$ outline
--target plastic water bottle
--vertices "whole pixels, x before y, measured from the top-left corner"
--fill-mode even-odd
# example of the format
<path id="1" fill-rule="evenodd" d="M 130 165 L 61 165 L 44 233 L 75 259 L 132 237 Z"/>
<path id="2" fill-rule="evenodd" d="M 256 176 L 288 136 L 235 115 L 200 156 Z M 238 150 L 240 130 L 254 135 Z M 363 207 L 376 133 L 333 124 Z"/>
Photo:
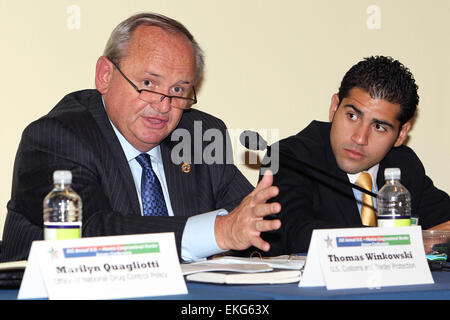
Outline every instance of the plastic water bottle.
<path id="1" fill-rule="evenodd" d="M 72 176 L 71 171 L 64 171 L 55 171 L 53 175 L 54 187 L 52 191 L 46 196 L 43 202 L 44 238 L 46 240 L 53 240 L 74 239 L 81 238 L 82 220 L 82 201 L 78 194 L 71 188 Z"/>
<path id="2" fill-rule="evenodd" d="M 399 168 L 386 168 L 384 172 L 386 183 L 379 191 L 377 197 L 377 213 L 378 227 L 390 227 L 409 226 L 411 223 L 411 197 L 409 191 L 400 183 L 401 171 Z"/>

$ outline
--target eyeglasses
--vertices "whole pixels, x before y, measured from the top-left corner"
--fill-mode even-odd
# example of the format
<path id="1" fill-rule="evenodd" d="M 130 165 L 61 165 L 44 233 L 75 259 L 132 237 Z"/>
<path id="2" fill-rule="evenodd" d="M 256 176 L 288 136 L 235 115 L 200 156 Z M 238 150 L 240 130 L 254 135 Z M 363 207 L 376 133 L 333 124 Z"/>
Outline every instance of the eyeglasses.
<path id="1" fill-rule="evenodd" d="M 150 103 L 157 101 L 162 102 L 165 98 L 169 99 L 170 106 L 179 109 L 189 109 L 192 105 L 197 103 L 197 99 L 195 89 L 196 88 L 192 87 L 193 94 L 193 98 L 184 97 L 178 96 L 172 96 L 168 95 L 158 92 L 146 89 L 139 89 L 130 79 L 129 80 L 115 63 L 111 61 L 114 66 L 128 83 L 139 93 L 139 97 L 140 99 Z"/>

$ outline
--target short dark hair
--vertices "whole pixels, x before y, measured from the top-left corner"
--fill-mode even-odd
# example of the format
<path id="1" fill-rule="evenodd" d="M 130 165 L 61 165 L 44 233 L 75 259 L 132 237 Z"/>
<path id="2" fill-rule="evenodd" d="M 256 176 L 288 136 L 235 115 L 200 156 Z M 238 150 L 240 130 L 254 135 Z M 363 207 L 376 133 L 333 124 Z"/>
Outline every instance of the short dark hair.
<path id="1" fill-rule="evenodd" d="M 341 83 L 338 94 L 340 103 L 347 96 L 352 88 L 357 87 L 367 91 L 373 99 L 383 99 L 395 104 L 400 104 L 400 110 L 398 119 L 402 125 L 413 117 L 419 102 L 418 89 L 413 76 L 409 69 L 397 60 L 390 57 L 382 56 L 373 56 L 365 58 L 350 68 L 350 69 L 345 75 Z"/>

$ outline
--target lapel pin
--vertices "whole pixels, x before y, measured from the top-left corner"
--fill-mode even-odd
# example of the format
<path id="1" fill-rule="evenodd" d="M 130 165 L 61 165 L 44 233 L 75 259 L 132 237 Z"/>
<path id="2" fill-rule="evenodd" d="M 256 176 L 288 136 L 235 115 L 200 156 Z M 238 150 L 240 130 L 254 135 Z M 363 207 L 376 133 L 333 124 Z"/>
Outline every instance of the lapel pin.
<path id="1" fill-rule="evenodd" d="M 182 172 L 186 173 L 186 174 L 190 172 L 191 170 L 191 165 L 187 163 L 183 162 L 181 166 L 181 168 Z"/>

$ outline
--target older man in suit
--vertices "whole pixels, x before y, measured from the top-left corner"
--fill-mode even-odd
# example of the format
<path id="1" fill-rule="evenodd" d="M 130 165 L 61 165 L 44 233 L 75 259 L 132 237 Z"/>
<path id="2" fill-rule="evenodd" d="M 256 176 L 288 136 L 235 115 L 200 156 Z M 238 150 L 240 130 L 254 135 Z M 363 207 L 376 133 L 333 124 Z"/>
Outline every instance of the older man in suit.
<path id="1" fill-rule="evenodd" d="M 174 163 L 171 152 L 176 144 L 170 137 L 175 130 L 202 135 L 206 130 L 214 129 L 221 133 L 222 145 L 228 145 L 226 127 L 222 121 L 210 115 L 190 108 L 196 101 L 194 85 L 198 80 L 203 68 L 203 54 L 195 39 L 183 25 L 172 19 L 160 15 L 143 13 L 130 17 L 115 28 L 96 66 L 95 82 L 97 90 L 85 90 L 72 93 L 63 98 L 50 113 L 29 125 L 24 131 L 14 166 L 12 193 L 4 230 L 2 260 L 18 260 L 27 258 L 32 241 L 43 239 L 42 201 L 52 187 L 53 170 L 71 170 L 73 177 L 73 187 L 81 196 L 83 203 L 83 236 L 95 236 L 161 232 L 174 232 L 179 255 L 184 260 L 197 260 L 229 249 L 242 250 L 252 245 L 267 251 L 270 245 L 259 236 L 261 232 L 279 228 L 280 221 L 265 221 L 264 215 L 280 212 L 280 205 L 265 202 L 278 193 L 270 175 L 254 189 L 229 159 L 226 152 L 211 165 L 200 162 Z M 208 143 L 204 142 L 200 145 L 192 145 L 191 154 L 183 155 L 184 159 L 197 152 L 201 154 Z M 157 177 L 151 187 L 144 186 L 146 172 Z M 157 190 L 156 204 L 149 204 L 148 192 Z"/>
<path id="2" fill-rule="evenodd" d="M 272 148 L 279 149 L 279 171 L 274 177 L 274 185 L 279 187 L 279 196 L 268 201 L 278 201 L 283 209 L 279 216 L 282 223 L 281 229 L 262 235 L 271 245 L 268 255 L 303 252 L 307 252 L 313 229 L 376 226 L 375 211 L 364 200 L 360 191 L 350 186 L 349 182 L 358 183 L 360 176 L 370 176 L 369 184 L 376 193 L 384 184 L 384 168 L 397 167 L 401 169 L 402 184 L 410 191 L 412 199 L 412 214 L 417 217 L 422 228 L 450 229 L 450 200 L 448 195 L 434 186 L 415 153 L 403 144 L 411 127 L 411 120 L 415 112 L 419 99 L 414 78 L 408 69 L 399 62 L 389 57 L 380 56 L 367 58 L 353 66 L 344 76 L 338 93 L 332 96 L 329 112 L 329 122 L 314 121 L 299 133 L 278 142 Z M 366 219 L 366 212 L 373 217 Z M 360 211 L 365 207 L 364 214 Z"/>

